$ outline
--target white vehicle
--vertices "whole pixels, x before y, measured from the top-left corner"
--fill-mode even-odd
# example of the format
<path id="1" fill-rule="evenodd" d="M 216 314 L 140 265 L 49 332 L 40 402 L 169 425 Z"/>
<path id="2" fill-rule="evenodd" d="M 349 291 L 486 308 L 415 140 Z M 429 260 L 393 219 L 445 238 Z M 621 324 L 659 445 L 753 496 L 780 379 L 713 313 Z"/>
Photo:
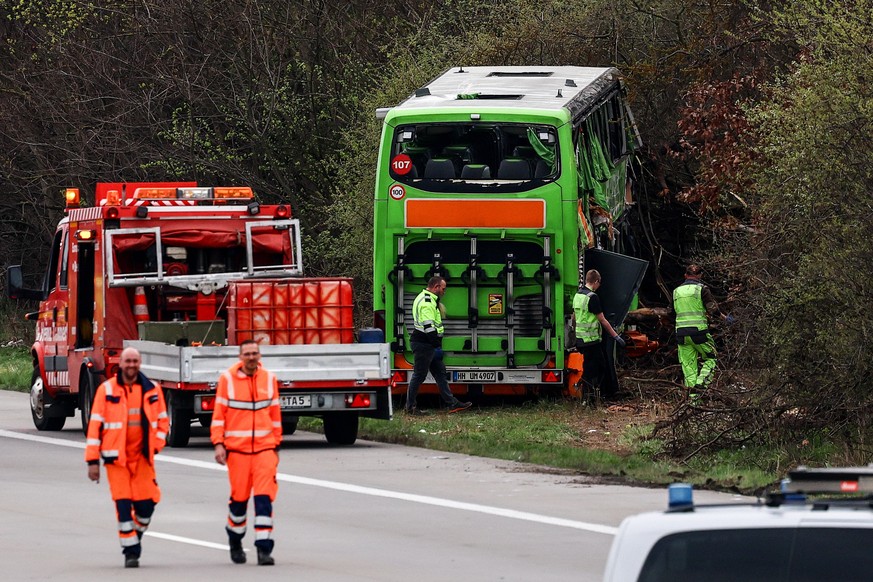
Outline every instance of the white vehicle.
<path id="1" fill-rule="evenodd" d="M 607 560 L 604 582 L 755 582 L 774 582 L 869 581 L 873 579 L 873 466 L 835 469 L 809 469 L 802 467 L 790 472 L 779 493 L 772 493 L 752 504 L 694 505 L 690 484 L 673 484 L 669 491 L 669 507 L 666 511 L 640 514 L 623 520 Z"/>

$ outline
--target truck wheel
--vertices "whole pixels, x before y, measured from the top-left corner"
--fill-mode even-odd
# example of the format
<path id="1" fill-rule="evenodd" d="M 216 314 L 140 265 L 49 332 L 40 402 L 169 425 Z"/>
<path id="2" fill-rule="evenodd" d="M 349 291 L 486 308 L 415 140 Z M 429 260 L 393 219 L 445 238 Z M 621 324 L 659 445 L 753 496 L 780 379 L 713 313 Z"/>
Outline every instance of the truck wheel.
<path id="1" fill-rule="evenodd" d="M 48 395 L 45 389 L 45 385 L 38 368 L 36 366 L 33 371 L 30 394 L 30 403 L 32 416 L 35 427 L 40 431 L 58 431 L 62 429 L 65 423 L 66 416 L 52 416 L 50 410 L 54 400 Z"/>
<path id="2" fill-rule="evenodd" d="M 80 415 L 83 433 L 87 435 L 90 419 L 93 401 L 96 391 L 95 379 L 89 371 L 84 370 L 80 373 L 79 388 L 79 401 Z"/>
<path id="3" fill-rule="evenodd" d="M 183 448 L 187 446 L 190 438 L 191 431 L 192 409 L 185 407 L 183 399 L 177 390 L 166 390 L 165 396 L 170 427 L 167 437 L 167 444 L 172 447 L 177 448 Z"/>
<path id="4" fill-rule="evenodd" d="M 282 428 L 283 436 L 288 436 L 292 435 L 296 432 L 299 420 L 299 416 L 294 415 L 284 416 L 283 414 L 282 421 Z"/>
<path id="5" fill-rule="evenodd" d="M 328 442 L 332 444 L 351 445 L 356 441 L 358 432 L 359 422 L 359 417 L 357 413 L 337 413 L 335 414 L 325 414 L 323 418 L 324 428 L 324 434 Z"/>

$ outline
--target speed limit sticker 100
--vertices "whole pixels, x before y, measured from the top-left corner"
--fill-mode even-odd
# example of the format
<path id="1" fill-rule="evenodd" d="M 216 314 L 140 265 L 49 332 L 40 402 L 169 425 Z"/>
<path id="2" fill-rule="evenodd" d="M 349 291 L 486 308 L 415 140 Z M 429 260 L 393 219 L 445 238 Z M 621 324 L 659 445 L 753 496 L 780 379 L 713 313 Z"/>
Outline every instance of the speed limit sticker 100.
<path id="1" fill-rule="evenodd" d="M 393 184 L 389 190 L 389 194 L 392 199 L 396 200 L 400 200 L 404 198 L 405 194 L 405 189 L 402 185 L 398 184 Z"/>

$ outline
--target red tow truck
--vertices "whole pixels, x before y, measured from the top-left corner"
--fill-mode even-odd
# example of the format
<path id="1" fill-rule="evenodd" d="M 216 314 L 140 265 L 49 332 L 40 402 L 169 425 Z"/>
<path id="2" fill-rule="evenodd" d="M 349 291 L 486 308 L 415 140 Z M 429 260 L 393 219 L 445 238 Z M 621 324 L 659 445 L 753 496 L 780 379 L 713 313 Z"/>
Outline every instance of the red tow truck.
<path id="1" fill-rule="evenodd" d="M 142 371 L 165 390 L 171 424 L 168 441 L 171 446 L 186 447 L 195 421 L 206 427 L 210 424 L 218 375 L 238 360 L 238 343 L 251 338 L 260 343 L 263 364 L 278 376 L 285 434 L 294 433 L 300 415 L 322 417 L 325 437 L 332 444 L 354 444 L 361 416 L 391 419 L 389 347 L 376 335 L 361 333 L 365 342 L 355 342 L 351 280 L 343 278 L 304 278 L 298 220 L 292 218 L 289 206 L 260 204 L 249 187 L 204 187 L 186 181 L 182 183 L 97 183 L 94 206 L 81 206 L 78 189 L 66 189 L 66 215 L 58 224 L 42 289 L 24 289 L 21 265 L 7 269 L 7 291 L 11 298 L 39 300 L 39 310 L 26 316 L 36 321 L 30 406 L 37 430 L 60 430 L 79 408 L 84 431 L 87 427 L 94 393 L 101 382 L 117 372 L 121 349 L 133 345 L 142 355 Z"/>

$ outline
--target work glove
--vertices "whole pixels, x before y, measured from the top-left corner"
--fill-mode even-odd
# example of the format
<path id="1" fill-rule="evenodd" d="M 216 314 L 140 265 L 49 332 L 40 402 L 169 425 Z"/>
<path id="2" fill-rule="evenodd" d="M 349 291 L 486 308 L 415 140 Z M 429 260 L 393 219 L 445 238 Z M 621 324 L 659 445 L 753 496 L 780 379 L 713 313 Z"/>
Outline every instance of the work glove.
<path id="1" fill-rule="evenodd" d="M 725 318 L 725 323 L 729 326 L 733 325 L 736 321 L 736 320 L 732 315 L 728 314 Z"/>
<path id="2" fill-rule="evenodd" d="M 625 347 L 626 345 L 626 341 L 619 335 L 617 335 L 613 338 L 617 344 L 621 347 Z"/>
<path id="3" fill-rule="evenodd" d="M 439 361 L 443 360 L 444 355 L 443 350 L 442 348 L 435 348 L 434 355 L 433 359 Z"/>

